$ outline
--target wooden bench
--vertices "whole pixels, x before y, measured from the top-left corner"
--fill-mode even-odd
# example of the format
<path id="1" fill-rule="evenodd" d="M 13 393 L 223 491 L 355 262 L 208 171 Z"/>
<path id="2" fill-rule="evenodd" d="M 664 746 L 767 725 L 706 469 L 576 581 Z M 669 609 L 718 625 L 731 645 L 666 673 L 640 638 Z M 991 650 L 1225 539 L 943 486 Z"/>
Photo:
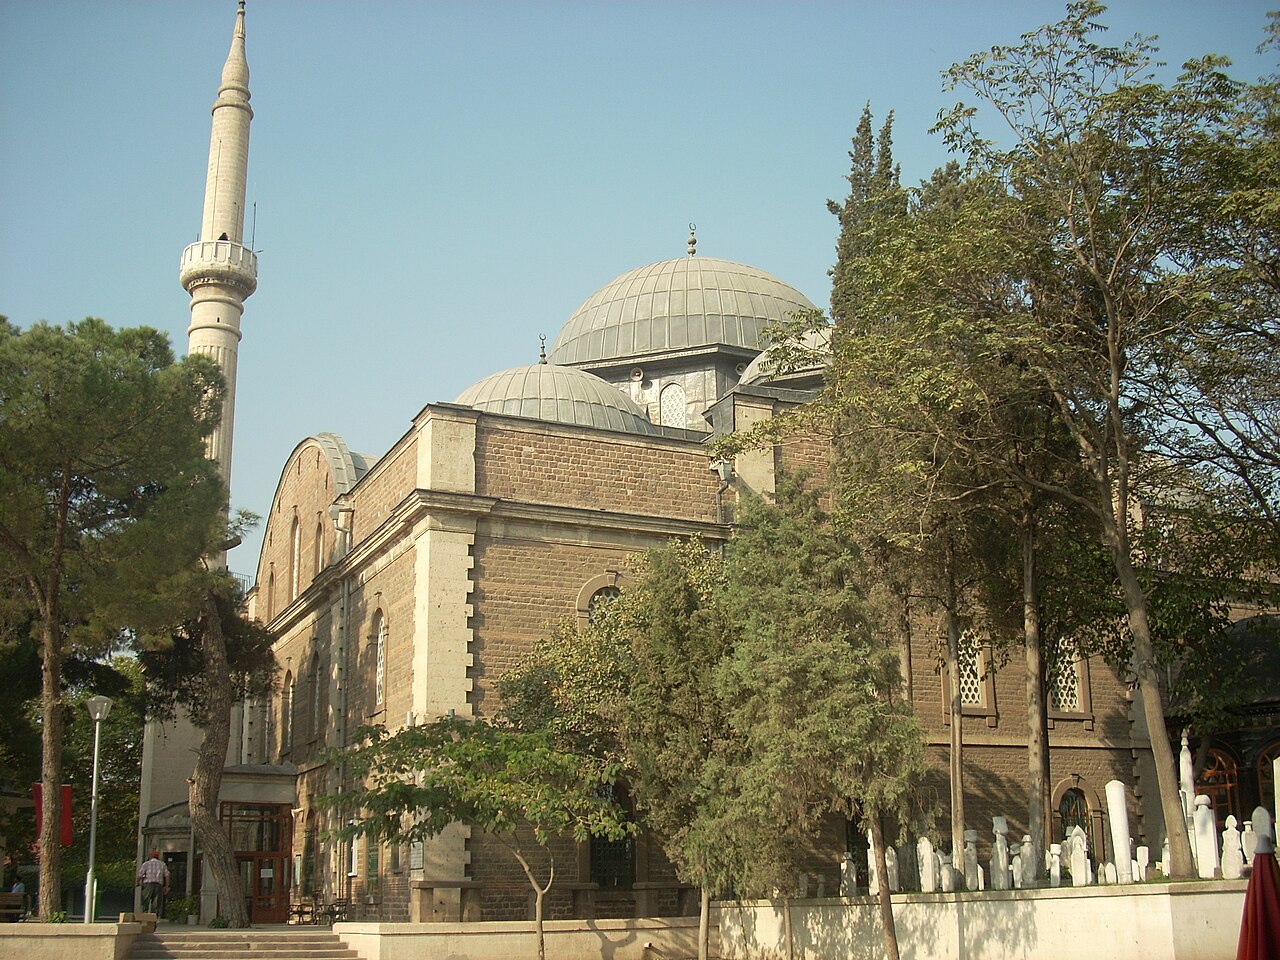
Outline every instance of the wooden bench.
<path id="1" fill-rule="evenodd" d="M 0 922 L 16 922 L 25 919 L 27 912 L 27 895 L 23 893 L 0 893 Z"/>

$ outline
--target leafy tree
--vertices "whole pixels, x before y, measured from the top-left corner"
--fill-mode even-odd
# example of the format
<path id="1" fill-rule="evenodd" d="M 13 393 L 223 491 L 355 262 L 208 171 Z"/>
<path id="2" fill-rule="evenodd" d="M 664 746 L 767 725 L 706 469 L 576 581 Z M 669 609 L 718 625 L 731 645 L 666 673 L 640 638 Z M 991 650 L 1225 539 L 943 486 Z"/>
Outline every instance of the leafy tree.
<path id="1" fill-rule="evenodd" d="M 646 824 L 652 828 L 681 878 L 700 887 L 699 960 L 707 957 L 710 897 L 728 892 L 742 877 L 734 870 L 733 845 L 748 839 L 725 834 L 721 816 L 739 754 L 715 681 L 715 671 L 729 651 L 734 635 L 718 596 L 724 589 L 724 571 L 720 556 L 696 540 L 646 554 L 634 586 L 610 606 L 601 629 L 616 632 L 625 640 L 626 691 L 613 710 L 630 788 Z"/>
<path id="2" fill-rule="evenodd" d="M 1164 722 L 1150 592 L 1144 585 L 1133 525 L 1141 492 L 1171 494 L 1166 462 L 1150 454 L 1160 444 L 1175 450 L 1190 436 L 1170 420 L 1169 358 L 1215 293 L 1178 264 L 1185 256 L 1186 230 L 1176 228 L 1184 211 L 1180 161 L 1231 116 L 1205 94 L 1221 88 L 1214 58 L 1192 63 L 1177 83 L 1168 88 L 1153 80 L 1155 48 L 1140 35 L 1116 47 L 1097 43 L 1099 3 L 1071 3 L 1064 19 L 950 68 L 949 83 L 973 93 L 982 109 L 962 103 L 944 114 L 938 125 L 950 147 L 966 156 L 972 169 L 991 184 L 990 201 L 971 223 L 1003 258 L 1007 277 L 1005 307 L 974 329 L 994 355 L 1008 355 L 1043 386 L 1089 477 L 1084 491 L 1051 477 L 1025 475 L 1026 482 L 1089 511 L 1111 556 L 1125 606 L 1136 675 L 1152 747 L 1174 876 L 1190 876 L 1192 864 Z M 979 128 L 986 113 L 993 113 L 1006 127 L 999 142 Z"/>
<path id="3" fill-rule="evenodd" d="M 220 527 L 225 492 L 202 448 L 217 419 L 223 383 L 210 362 L 197 357 L 175 362 L 165 336 L 146 327 L 115 331 L 99 320 L 89 319 L 63 328 L 40 324 L 23 331 L 0 321 L 0 579 L 5 597 L 20 598 L 30 611 L 41 654 L 43 826 L 40 835 L 40 914 L 58 911 L 62 855 L 57 841 L 63 744 L 63 661 L 74 650 L 91 657 L 111 650 L 140 607 L 151 606 L 155 595 L 173 596 L 166 584 L 178 572 L 192 569 Z"/>
<path id="4" fill-rule="evenodd" d="M 75 845 L 68 849 L 65 862 L 67 886 L 82 887 L 87 865 L 87 844 L 90 830 L 94 725 L 83 702 L 96 693 L 109 696 L 113 702 L 109 716 L 102 722 L 95 869 L 99 887 L 128 890 L 133 888 L 136 864 L 145 692 L 141 671 L 135 659 L 120 655 L 107 662 L 82 665 L 68 660 L 66 674 L 68 688 L 65 763 L 73 789 Z"/>
<path id="5" fill-rule="evenodd" d="M 900 170 L 892 155 L 893 112 L 886 117 L 877 137 L 872 134 L 872 113 L 869 102 L 861 114 L 850 152 L 849 193 L 843 201 L 827 200 L 828 210 L 840 220 L 836 264 L 831 273 L 833 283 L 830 314 L 837 326 L 843 328 L 846 318 L 856 306 L 847 284 L 848 272 L 861 256 L 869 252 L 865 227 L 867 220 L 880 214 L 901 209 L 903 196 L 900 190 Z"/>
<path id="6" fill-rule="evenodd" d="M 909 704 L 902 695 L 898 653 L 873 623 L 865 600 L 863 563 L 820 505 L 818 491 L 805 489 L 802 478 L 780 478 L 775 503 L 750 498 L 742 506 L 737 532 L 726 553 L 724 602 L 735 624 L 737 639 L 730 654 L 717 669 L 717 685 L 730 726 L 743 751 L 733 791 L 729 793 L 729 813 L 762 826 L 767 853 L 769 836 L 787 847 L 761 859 L 747 851 L 741 880 L 748 889 L 793 889 L 796 872 L 784 854 L 794 856 L 801 840 L 814 836 L 827 810 L 860 817 L 870 826 L 879 876 L 886 877 L 884 826 L 888 819 L 905 828 L 920 823 L 916 792 L 926 771 L 923 734 Z M 880 889 L 880 909 L 887 954 L 896 959 L 898 947 L 887 882 Z"/>
<path id="7" fill-rule="evenodd" d="M 323 804 L 347 817 L 359 816 L 356 825 L 345 829 L 343 836 L 364 835 L 391 842 L 415 842 L 436 835 L 457 820 L 481 828 L 501 842 L 518 862 L 534 894 L 538 959 L 545 960 L 543 901 L 555 880 L 556 864 L 548 842 L 555 836 L 569 835 L 580 842 L 594 835 L 620 840 L 633 828 L 608 789 L 616 778 L 617 766 L 557 748 L 546 732 L 523 732 L 500 727 L 480 719 L 447 717 L 388 735 L 382 727 L 364 730 L 364 739 L 353 748 L 336 753 L 334 759 L 345 763 L 356 784 L 350 791 L 322 798 Z"/>
<path id="8" fill-rule="evenodd" d="M 275 666 L 272 634 L 242 614 L 242 595 L 238 583 L 222 571 L 199 568 L 182 582 L 190 598 L 184 607 L 160 603 L 149 612 L 162 618 L 141 639 L 140 659 L 147 677 L 149 713 L 153 719 L 170 719 L 181 709 L 202 732 L 189 787 L 188 809 L 191 825 L 220 894 L 220 908 L 230 927 L 248 927 L 249 921 L 233 847 L 218 814 L 218 798 L 229 745 L 231 707 L 247 696 L 258 696 L 271 688 Z M 182 611 L 180 620 L 169 619 L 175 609 Z"/>

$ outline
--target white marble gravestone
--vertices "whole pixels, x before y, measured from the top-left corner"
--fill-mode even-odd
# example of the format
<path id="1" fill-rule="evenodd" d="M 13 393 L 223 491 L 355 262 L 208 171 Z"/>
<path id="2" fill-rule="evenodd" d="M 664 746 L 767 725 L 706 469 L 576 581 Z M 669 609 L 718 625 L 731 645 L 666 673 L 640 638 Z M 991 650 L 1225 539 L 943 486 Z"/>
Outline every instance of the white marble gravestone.
<path id="1" fill-rule="evenodd" d="M 1116 778 L 1106 784 L 1107 809 L 1114 854 L 1114 862 L 1117 878 L 1115 882 L 1127 884 L 1132 882 L 1132 847 L 1127 807 L 1126 790 L 1124 784 Z"/>
<path id="2" fill-rule="evenodd" d="M 920 871 L 920 891 L 926 893 L 932 893 L 937 891 L 939 884 L 938 865 L 932 842 L 926 837 L 920 837 L 917 842 L 917 855 Z"/>
<path id="3" fill-rule="evenodd" d="M 1206 795 L 1200 795 L 1195 798 L 1194 829 L 1194 848 L 1196 852 L 1196 864 L 1198 876 L 1203 879 L 1213 879 L 1218 866 L 1218 837 L 1215 818 L 1210 798 Z"/>
<path id="4" fill-rule="evenodd" d="M 1228 815 L 1225 828 L 1222 832 L 1222 848 L 1221 867 L 1223 879 L 1230 880 L 1240 879 L 1243 873 L 1244 859 L 1240 832 L 1237 827 L 1237 821 L 1234 815 Z"/>
<path id="5" fill-rule="evenodd" d="M 1008 826 L 1006 818 L 1002 816 L 995 816 L 993 820 L 993 842 L 990 866 L 991 889 L 996 890 L 1005 890 L 1010 888 L 1009 865 L 1010 859 L 1007 836 L 1008 832 Z"/>

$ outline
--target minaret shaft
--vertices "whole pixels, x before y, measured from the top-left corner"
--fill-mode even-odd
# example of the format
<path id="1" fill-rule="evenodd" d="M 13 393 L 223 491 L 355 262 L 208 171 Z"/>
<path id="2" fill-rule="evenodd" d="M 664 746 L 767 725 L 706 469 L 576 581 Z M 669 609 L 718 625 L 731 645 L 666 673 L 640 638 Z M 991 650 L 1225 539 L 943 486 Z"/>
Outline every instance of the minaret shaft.
<path id="1" fill-rule="evenodd" d="M 207 454 L 217 463 L 224 481 L 230 485 L 238 349 L 243 302 L 256 290 L 257 256 L 243 243 L 250 124 L 253 115 L 249 102 L 249 73 L 245 50 L 244 0 L 240 1 L 231 45 L 212 112 L 212 126 L 200 240 L 184 249 L 179 280 L 191 295 L 188 353 L 206 355 L 219 365 L 227 388 L 221 422 L 207 442 Z"/>

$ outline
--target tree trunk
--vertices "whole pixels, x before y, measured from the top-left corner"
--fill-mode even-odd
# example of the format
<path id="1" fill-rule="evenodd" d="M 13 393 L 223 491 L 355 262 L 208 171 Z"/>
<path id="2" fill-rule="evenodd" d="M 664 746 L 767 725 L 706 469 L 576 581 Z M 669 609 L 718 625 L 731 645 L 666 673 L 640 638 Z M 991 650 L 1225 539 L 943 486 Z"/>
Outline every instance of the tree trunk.
<path id="1" fill-rule="evenodd" d="M 1028 736 L 1028 831 L 1033 849 L 1023 852 L 1023 856 L 1034 856 L 1036 881 L 1043 872 L 1044 854 L 1048 847 L 1045 811 L 1048 805 L 1049 789 L 1046 772 L 1048 753 L 1044 675 L 1036 558 L 1036 535 L 1035 520 L 1031 505 L 1026 504 L 1022 525 L 1025 672 Z"/>
<path id="2" fill-rule="evenodd" d="M 878 904 L 887 960 L 899 960 L 899 950 L 894 917 L 882 826 L 880 815 L 875 812 L 869 812 L 868 821 L 872 837 L 873 855 L 875 859 L 877 875 L 879 879 L 878 890 Z"/>
<path id="3" fill-rule="evenodd" d="M 950 756 L 949 761 L 952 847 L 952 865 L 960 877 L 964 877 L 964 841 L 965 819 L 963 783 L 963 716 L 959 653 L 961 636 L 958 608 L 959 598 L 956 584 L 953 551 L 948 537 L 947 552 L 947 603 L 946 610 L 947 638 L 945 665 L 950 681 Z"/>
<path id="4" fill-rule="evenodd" d="M 249 918 L 237 866 L 229 838 L 218 818 L 218 797 L 228 749 L 232 701 L 230 676 L 220 615 L 215 597 L 210 593 L 205 599 L 198 623 L 203 664 L 203 676 L 208 688 L 208 713 L 202 727 L 202 736 L 189 789 L 190 822 L 211 871 L 220 902 L 219 911 L 232 928 L 249 927 Z"/>
<path id="5" fill-rule="evenodd" d="M 710 893 L 708 888 L 703 886 L 700 891 L 700 909 L 698 939 L 698 960 L 709 960 L 709 927 Z"/>
<path id="6" fill-rule="evenodd" d="M 552 857 L 548 881 L 545 886 L 539 884 L 530 864 L 514 841 L 505 844 L 520 865 L 534 893 L 534 922 L 538 960 L 546 960 L 545 947 L 544 914 L 544 897 L 554 883 L 556 870 L 554 858 Z"/>
<path id="7" fill-rule="evenodd" d="M 62 763 L 64 714 L 61 699 L 61 649 L 57 605 L 50 600 L 42 618 L 41 629 L 43 653 L 42 674 L 42 698 L 41 827 L 38 840 L 39 868 L 38 914 L 46 919 L 61 909 L 61 848 L 60 844 Z"/>
<path id="8" fill-rule="evenodd" d="M 786 953 L 787 960 L 795 960 L 794 940 L 792 916 L 792 899 L 789 895 L 783 898 L 783 904 L 784 914 L 783 919 Z"/>
<path id="9" fill-rule="evenodd" d="M 535 911 L 534 920 L 537 943 L 537 952 L 538 960 L 545 960 L 546 956 L 545 947 L 544 916 L 544 903 L 545 889 L 535 886 Z"/>
<path id="10" fill-rule="evenodd" d="M 1142 697 L 1144 716 L 1150 738 L 1159 791 L 1160 803 L 1170 848 L 1170 876 L 1174 879 L 1194 878 L 1195 870 L 1179 792 L 1176 762 L 1170 742 L 1159 683 L 1159 678 L 1147 610 L 1146 598 L 1128 553 L 1127 544 L 1122 543 L 1113 546 L 1113 559 L 1125 598 L 1129 625 L 1134 645 L 1134 667 Z"/>

